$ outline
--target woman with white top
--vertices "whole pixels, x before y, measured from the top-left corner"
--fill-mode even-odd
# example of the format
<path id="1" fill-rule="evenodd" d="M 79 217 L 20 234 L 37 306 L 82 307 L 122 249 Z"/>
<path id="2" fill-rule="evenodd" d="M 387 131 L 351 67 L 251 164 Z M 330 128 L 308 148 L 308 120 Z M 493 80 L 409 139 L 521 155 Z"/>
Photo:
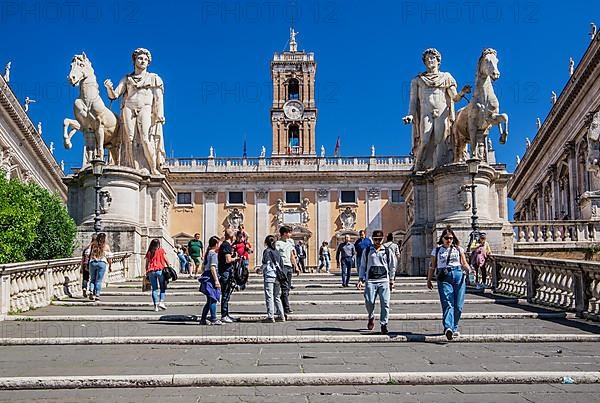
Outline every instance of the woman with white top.
<path id="1" fill-rule="evenodd" d="M 459 241 L 454 233 L 449 227 L 443 230 L 439 239 L 437 247 L 432 250 L 431 257 L 432 255 L 431 264 L 427 276 L 427 286 L 430 290 L 433 289 L 432 278 L 435 270 L 436 274 L 438 291 L 442 307 L 444 332 L 445 336 L 449 340 L 459 336 L 458 324 L 463 310 L 466 286 L 464 270 L 468 271 L 468 263 L 466 259 L 464 249 L 459 246 Z"/>
<path id="2" fill-rule="evenodd" d="M 92 241 L 90 249 L 90 259 L 89 263 L 90 277 L 90 287 L 89 300 L 99 300 L 104 276 L 107 270 L 107 268 L 110 273 L 112 264 L 112 254 L 109 246 L 106 242 L 106 233 L 99 233 L 94 241 Z"/>

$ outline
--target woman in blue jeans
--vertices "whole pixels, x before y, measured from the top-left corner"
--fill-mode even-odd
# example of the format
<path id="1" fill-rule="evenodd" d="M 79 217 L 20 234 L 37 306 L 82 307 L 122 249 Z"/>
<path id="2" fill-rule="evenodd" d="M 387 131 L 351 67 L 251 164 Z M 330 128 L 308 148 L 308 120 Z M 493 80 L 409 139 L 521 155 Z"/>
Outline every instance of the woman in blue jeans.
<path id="1" fill-rule="evenodd" d="M 463 248 L 459 246 L 459 241 L 454 233 L 449 227 L 443 230 L 438 242 L 438 246 L 432 250 L 431 257 L 431 265 L 428 271 L 427 280 L 427 286 L 430 290 L 433 289 L 432 278 L 435 270 L 436 274 L 438 291 L 442 307 L 444 332 L 447 339 L 451 340 L 455 337 L 461 336 L 458 330 L 458 324 L 463 310 L 466 285 L 463 268 L 468 271 L 468 265 Z"/>
<path id="2" fill-rule="evenodd" d="M 167 308 L 165 304 L 166 294 L 166 284 L 162 269 L 170 265 L 166 258 L 166 252 L 160 245 L 159 239 L 153 239 L 150 244 L 146 256 L 146 274 L 151 284 L 152 292 L 152 298 L 154 305 L 154 311 L 159 311 L 159 309 L 166 310 Z"/>
<path id="3" fill-rule="evenodd" d="M 106 233 L 99 233 L 94 241 L 92 241 L 90 248 L 89 264 L 90 276 L 90 288 L 89 299 L 93 301 L 100 299 L 100 295 L 103 279 L 107 270 L 111 272 L 112 260 L 112 256 L 110 248 L 106 241 Z"/>
<path id="4" fill-rule="evenodd" d="M 217 236 L 214 236 L 209 239 L 208 246 L 204 259 L 204 271 L 202 275 L 199 279 L 200 285 L 200 291 L 206 296 L 207 300 L 203 308 L 200 323 L 202 325 L 222 325 L 221 321 L 217 319 L 216 306 L 220 298 L 221 290 L 218 273 L 218 256 L 217 252 L 219 248 L 220 240 Z M 210 311 L 210 321 L 207 323 L 207 316 Z"/>

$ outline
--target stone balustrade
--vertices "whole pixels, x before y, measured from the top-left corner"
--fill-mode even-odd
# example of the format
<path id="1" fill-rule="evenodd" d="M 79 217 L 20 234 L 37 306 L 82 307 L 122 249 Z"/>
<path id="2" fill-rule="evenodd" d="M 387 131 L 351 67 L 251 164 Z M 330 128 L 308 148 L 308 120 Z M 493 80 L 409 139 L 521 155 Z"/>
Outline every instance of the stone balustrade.
<path id="1" fill-rule="evenodd" d="M 413 157 L 403 156 L 375 157 L 349 157 L 337 158 L 325 157 L 321 158 L 315 157 L 295 157 L 257 158 L 168 158 L 164 166 L 172 172 L 194 172 L 198 173 L 207 172 L 242 172 L 246 173 L 257 172 L 286 172 L 290 171 L 313 172 L 317 171 L 326 172 L 343 172 L 354 171 L 358 172 L 373 171 L 390 171 L 394 170 L 409 171 L 413 168 Z"/>
<path id="2" fill-rule="evenodd" d="M 494 255 L 486 265 L 487 279 L 486 283 L 497 293 L 526 298 L 528 302 L 576 312 L 579 316 L 595 320 L 600 320 L 600 263 L 584 261 L 517 256 Z"/>
<path id="3" fill-rule="evenodd" d="M 77 296 L 82 295 L 80 267 L 81 258 L 70 258 L 45 261 L 37 261 L 9 264 L 0 266 L 0 320 L 10 312 L 20 312 L 49 305 L 53 299 L 60 299 L 66 296 Z M 127 276 L 128 266 L 127 259 L 131 254 L 126 252 L 114 253 L 112 271 L 105 276 L 104 283 L 124 281 Z"/>
<path id="4" fill-rule="evenodd" d="M 515 235 L 515 250 L 524 249 L 542 249 L 550 247 L 567 248 L 585 247 L 592 246 L 591 244 L 600 241 L 600 221 L 570 220 L 558 221 L 534 221 L 516 222 L 512 223 Z"/>

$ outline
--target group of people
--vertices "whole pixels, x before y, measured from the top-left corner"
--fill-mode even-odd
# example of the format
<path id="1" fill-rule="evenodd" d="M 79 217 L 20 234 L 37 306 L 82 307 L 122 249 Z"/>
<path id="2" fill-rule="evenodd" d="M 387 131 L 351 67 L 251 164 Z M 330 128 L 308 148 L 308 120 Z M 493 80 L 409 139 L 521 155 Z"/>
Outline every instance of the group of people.
<path id="1" fill-rule="evenodd" d="M 467 283 L 480 289 L 486 281 L 485 261 L 492 254 L 485 233 L 480 233 L 468 246 L 470 259 L 451 228 L 445 228 L 431 254 L 431 264 L 427 273 L 427 287 L 432 291 L 435 278 L 442 309 L 444 334 L 449 341 L 460 335 L 458 325 L 463 309 Z M 384 238 L 382 230 L 374 230 L 370 239 L 364 231 L 360 231 L 358 239 L 352 243 L 348 235 L 337 248 L 335 256 L 337 264 L 341 271 L 342 287 L 348 287 L 353 266 L 358 268 L 358 281 L 355 288 L 363 291 L 368 318 L 367 329 L 372 330 L 375 324 L 374 312 L 377 298 L 380 302 L 380 329 L 382 334 L 387 334 L 390 308 L 390 296 L 395 284 L 396 274 L 399 270 L 399 248 L 390 233 Z M 239 287 L 234 276 L 234 267 L 240 267 L 248 271 L 250 254 L 254 251 L 243 228 L 236 231 L 227 228 L 223 238 L 212 236 L 202 256 L 203 246 L 197 233 L 182 252 L 189 251 L 194 268 L 190 273 L 195 273 L 201 268 L 199 291 L 206 296 L 206 302 L 202 310 L 200 325 L 220 325 L 240 320 L 230 315 L 229 304 L 233 291 Z M 260 267 L 256 273 L 262 273 L 266 311 L 264 322 L 286 321 L 292 312 L 289 298 L 293 276 L 305 269 L 306 248 L 293 242 L 291 228 L 282 226 L 277 237 L 271 234 L 266 237 Z M 105 273 L 111 270 L 112 254 L 104 233 L 93 234 L 91 242 L 84 250 L 81 265 L 84 295 L 91 300 L 99 300 Z M 167 256 L 158 239 L 153 239 L 150 243 L 146 256 L 145 272 L 152 288 L 152 299 L 155 311 L 166 310 L 166 283 L 165 268 L 170 266 Z M 322 263 L 327 259 L 329 251 L 325 243 L 319 253 Z M 220 301 L 220 320 L 217 316 L 217 305 Z"/>
<path id="2" fill-rule="evenodd" d="M 253 251 L 244 231 L 237 231 L 234 239 L 234 230 L 227 229 L 223 240 L 216 236 L 210 238 L 204 261 L 204 272 L 200 279 L 200 290 L 206 297 L 206 302 L 202 311 L 200 324 L 209 325 L 220 325 L 240 320 L 231 316 L 229 312 L 229 304 L 232 293 L 235 289 L 234 266 L 237 262 L 248 270 L 249 256 Z M 266 236 L 261 267 L 259 271 L 263 276 L 264 291 L 267 316 L 264 321 L 269 323 L 287 320 L 287 315 L 293 312 L 290 307 L 289 294 L 291 287 L 293 273 L 300 274 L 300 264 L 296 250 L 296 246 L 291 238 L 291 229 L 284 226 L 279 230 L 279 240 L 272 235 Z M 221 320 L 216 317 L 216 305 L 220 298 L 221 305 Z"/>

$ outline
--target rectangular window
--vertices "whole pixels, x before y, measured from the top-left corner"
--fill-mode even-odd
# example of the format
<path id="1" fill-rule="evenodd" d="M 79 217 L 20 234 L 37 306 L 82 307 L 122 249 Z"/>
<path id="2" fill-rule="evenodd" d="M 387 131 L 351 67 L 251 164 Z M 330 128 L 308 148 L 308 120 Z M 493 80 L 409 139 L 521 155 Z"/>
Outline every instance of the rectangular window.
<path id="1" fill-rule="evenodd" d="M 356 192 L 354 191 L 341 191 L 340 194 L 340 202 L 343 204 L 356 203 Z"/>
<path id="2" fill-rule="evenodd" d="M 192 193 L 190 192 L 178 192 L 177 195 L 177 204 L 182 205 L 191 205 L 192 203 Z"/>
<path id="3" fill-rule="evenodd" d="M 244 197 L 243 192 L 239 191 L 231 191 L 233 192 L 228 192 L 228 204 L 244 205 Z"/>
<path id="4" fill-rule="evenodd" d="M 285 197 L 286 204 L 300 204 L 300 200 L 301 194 L 300 196 L 300 191 L 287 191 Z"/>
<path id="5" fill-rule="evenodd" d="M 395 204 L 400 204 L 405 202 L 404 197 L 402 197 L 401 192 L 400 190 L 392 190 L 391 195 L 391 202 Z"/>

